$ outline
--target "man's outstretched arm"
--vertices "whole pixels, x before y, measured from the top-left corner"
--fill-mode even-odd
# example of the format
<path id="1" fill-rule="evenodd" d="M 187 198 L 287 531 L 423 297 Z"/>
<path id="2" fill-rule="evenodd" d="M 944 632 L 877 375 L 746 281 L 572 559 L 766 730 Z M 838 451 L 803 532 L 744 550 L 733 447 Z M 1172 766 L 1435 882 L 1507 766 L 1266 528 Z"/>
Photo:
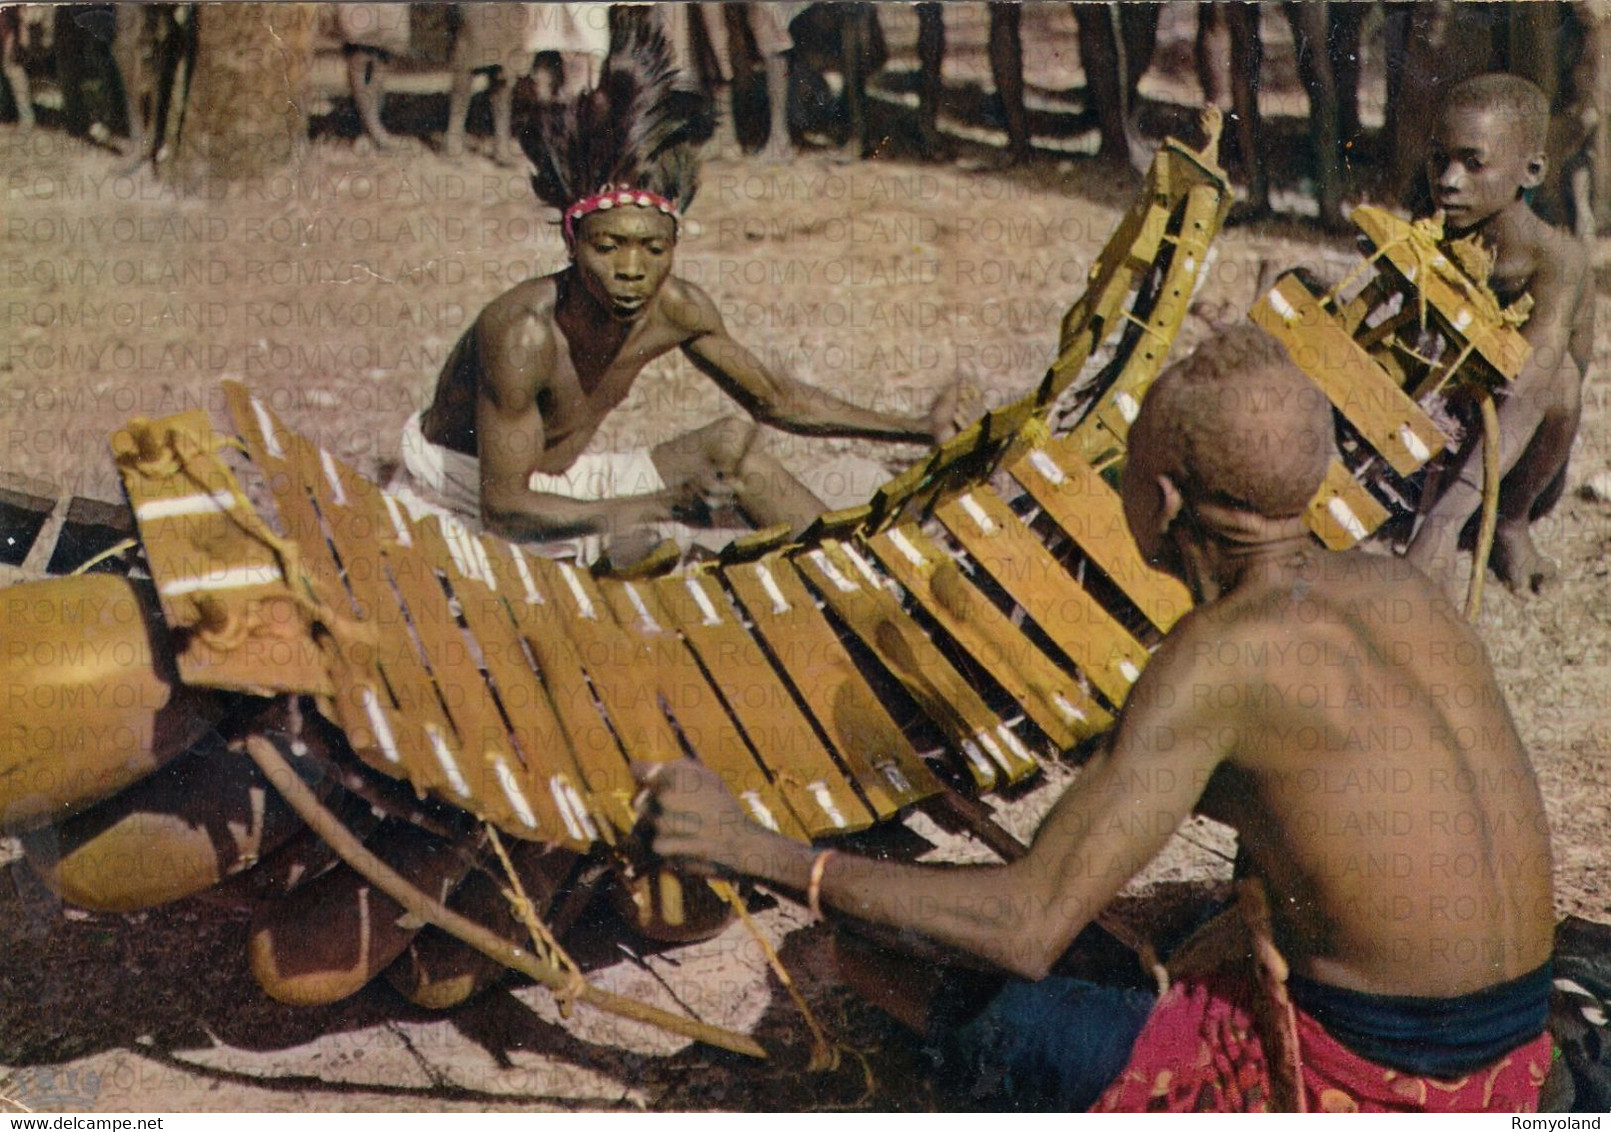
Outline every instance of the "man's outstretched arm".
<path id="1" fill-rule="evenodd" d="M 701 289 L 682 280 L 671 304 L 671 315 L 694 333 L 682 348 L 694 365 L 713 379 L 759 421 L 782 429 L 806 435 L 852 436 L 933 444 L 944 440 L 955 434 L 956 391 L 953 387 L 942 392 L 925 412 L 910 415 L 860 407 L 793 377 L 773 371 L 729 335 L 714 303 Z"/>
<path id="2" fill-rule="evenodd" d="M 823 903 L 859 919 L 921 935 L 1033 980 L 1044 976 L 1081 931 L 1133 875 L 1140 871 L 1191 813 L 1216 765 L 1229 754 L 1231 728 L 1183 705 L 1194 697 L 1173 693 L 1206 677 L 1186 642 L 1172 639 L 1163 645 L 1132 692 L 1110 748 L 1092 759 L 1046 817 L 1027 856 L 1010 865 L 965 867 L 906 865 L 837 853 L 825 867 L 819 892 Z M 797 891 L 807 890 L 816 850 L 763 829 L 746 816 L 711 771 L 687 761 L 660 767 L 637 765 L 649 793 L 655 852 L 663 856 L 702 861 Z"/>

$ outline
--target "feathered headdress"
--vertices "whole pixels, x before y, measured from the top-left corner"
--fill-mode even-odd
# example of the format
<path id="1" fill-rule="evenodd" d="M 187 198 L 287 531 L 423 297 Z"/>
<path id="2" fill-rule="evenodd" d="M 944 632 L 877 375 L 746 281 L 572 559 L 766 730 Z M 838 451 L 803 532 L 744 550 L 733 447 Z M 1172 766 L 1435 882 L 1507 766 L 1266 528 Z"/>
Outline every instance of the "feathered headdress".
<path id="1" fill-rule="evenodd" d="M 620 206 L 652 207 L 679 219 L 697 189 L 697 146 L 712 133 L 708 114 L 692 113 L 686 93 L 673 89 L 677 73 L 665 35 L 651 18 L 620 22 L 596 89 L 583 91 L 573 103 L 539 118 L 537 125 L 523 130 L 519 141 L 536 168 L 531 180 L 538 198 L 562 210 L 567 245 L 574 239 L 575 224 L 590 212 Z"/>

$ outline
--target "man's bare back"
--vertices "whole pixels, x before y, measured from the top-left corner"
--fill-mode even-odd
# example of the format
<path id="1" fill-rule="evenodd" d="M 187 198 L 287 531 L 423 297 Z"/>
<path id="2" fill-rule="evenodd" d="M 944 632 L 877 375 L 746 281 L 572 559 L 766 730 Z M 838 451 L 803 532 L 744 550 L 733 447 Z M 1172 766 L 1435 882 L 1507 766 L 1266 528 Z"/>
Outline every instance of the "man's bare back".
<path id="1" fill-rule="evenodd" d="M 1234 728 L 1237 746 L 1210 780 L 1199 809 L 1237 829 L 1245 867 L 1283 897 L 1271 903 L 1276 940 L 1295 970 L 1319 982 L 1369 993 L 1448 997 L 1528 973 L 1548 959 L 1552 942 L 1551 863 L 1546 821 L 1535 779 L 1477 636 L 1425 576 L 1400 561 L 1371 554 L 1310 552 L 1305 565 L 1256 580 L 1189 616 L 1171 640 L 1175 647 L 1202 654 L 1191 693 L 1226 700 L 1229 708 L 1207 708 L 1197 726 Z"/>
<path id="2" fill-rule="evenodd" d="M 1003 866 L 921 867 L 811 849 L 755 826 L 712 773 L 692 762 L 642 770 L 656 853 L 738 871 L 802 893 L 864 924 L 911 933 L 1034 983 L 1044 980 L 1080 933 L 1195 811 L 1224 820 L 1239 834 L 1238 873 L 1263 881 L 1274 944 L 1290 970 L 1323 996 L 1354 996 L 1351 1034 L 1364 1045 L 1402 1043 L 1428 1012 L 1470 1008 L 1490 1012 L 1476 1067 L 1524 1046 L 1534 1058 L 1545 1011 L 1553 924 L 1549 838 L 1538 785 L 1480 642 L 1433 583 L 1404 560 L 1320 547 L 1302 518 L 1334 455 L 1330 404 L 1265 334 L 1228 330 L 1157 380 L 1132 427 L 1122 490 L 1127 524 L 1143 557 L 1187 583 L 1200 604 L 1167 634 L 1133 687 L 1108 741 L 1046 815 L 1026 856 Z M 1128 1009 L 1112 996 L 1064 981 L 1040 996 L 1013 982 L 991 1003 L 1032 1001 L 1025 1023 L 1041 1030 L 1109 1024 Z M 846 976 L 880 1005 L 921 1029 L 934 1019 L 919 996 L 937 992 L 933 957 L 900 975 L 894 957 L 871 963 L 861 954 Z M 1094 1063 L 1110 1074 L 1120 1066 L 1022 1038 L 1006 1043 L 1018 1072 L 1037 1073 L 1044 1057 L 1067 1056 L 1073 1082 Z M 1472 1054 L 1454 1037 L 1441 1052 L 1452 1057 Z M 1186 1010 L 1192 995 L 1170 995 L 1169 1010 Z M 1062 1003 L 1098 1002 L 1092 1016 Z M 1510 1083 L 1536 1095 L 1537 1078 Z"/>

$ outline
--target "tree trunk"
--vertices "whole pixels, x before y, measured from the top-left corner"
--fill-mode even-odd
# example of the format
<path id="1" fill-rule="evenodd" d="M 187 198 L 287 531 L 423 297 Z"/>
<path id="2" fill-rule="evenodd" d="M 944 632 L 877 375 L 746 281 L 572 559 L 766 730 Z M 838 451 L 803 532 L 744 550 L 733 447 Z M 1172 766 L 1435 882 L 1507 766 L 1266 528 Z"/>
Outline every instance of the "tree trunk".
<path id="1" fill-rule="evenodd" d="M 183 180 L 200 178 L 247 179 L 261 176 L 289 162 L 299 152 L 306 135 L 306 83 L 311 64 L 315 21 L 313 4 L 215 3 L 198 5 L 195 13 L 197 45 L 185 121 L 169 176 Z"/>
<path id="2" fill-rule="evenodd" d="M 1588 164 L 1583 173 L 1591 200 L 1593 223 L 1592 231 L 1611 232 L 1611 122 L 1606 119 L 1611 113 L 1611 4 L 1603 0 L 1593 0 L 1578 7 L 1585 34 L 1584 54 L 1590 65 L 1584 68 L 1581 95 L 1587 99 L 1594 112 L 1593 133 L 1589 140 Z M 1579 231 L 1584 234 L 1587 227 L 1580 218 Z"/>
<path id="3" fill-rule="evenodd" d="M 1494 21 L 1504 14 L 1498 5 L 1456 3 L 1449 0 L 1397 5 L 1389 16 L 1407 20 L 1400 74 L 1391 86 L 1387 120 L 1392 137 L 1389 184 L 1399 196 L 1413 199 L 1436 115 L 1447 88 L 1462 80 L 1490 69 L 1493 57 Z"/>

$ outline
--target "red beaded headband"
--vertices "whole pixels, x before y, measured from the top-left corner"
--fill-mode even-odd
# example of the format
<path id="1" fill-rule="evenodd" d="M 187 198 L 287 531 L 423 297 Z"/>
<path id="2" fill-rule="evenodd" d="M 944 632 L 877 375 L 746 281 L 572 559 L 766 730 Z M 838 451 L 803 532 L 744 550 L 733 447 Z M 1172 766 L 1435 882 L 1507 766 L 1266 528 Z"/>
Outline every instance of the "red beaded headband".
<path id="1" fill-rule="evenodd" d="M 563 235 L 568 245 L 574 242 L 576 222 L 592 212 L 610 209 L 617 206 L 635 206 L 656 209 L 671 216 L 675 222 L 680 222 L 680 216 L 673 202 L 657 194 L 645 190 L 608 188 L 603 191 L 575 202 L 566 209 L 563 216 Z"/>

